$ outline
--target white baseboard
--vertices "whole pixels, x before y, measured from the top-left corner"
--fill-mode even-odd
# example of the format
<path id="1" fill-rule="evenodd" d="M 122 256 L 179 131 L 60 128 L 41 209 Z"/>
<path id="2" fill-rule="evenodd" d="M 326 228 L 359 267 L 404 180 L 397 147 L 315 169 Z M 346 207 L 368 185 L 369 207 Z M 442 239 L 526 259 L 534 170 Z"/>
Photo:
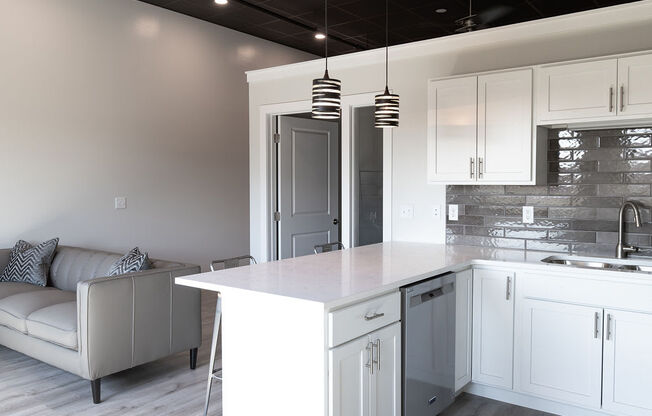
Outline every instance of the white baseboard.
<path id="1" fill-rule="evenodd" d="M 610 416 L 613 414 L 598 410 L 592 410 L 554 401 L 536 397 L 516 392 L 475 383 L 471 383 L 463 390 L 469 393 L 476 395 L 536 410 L 555 414 L 563 416 Z"/>

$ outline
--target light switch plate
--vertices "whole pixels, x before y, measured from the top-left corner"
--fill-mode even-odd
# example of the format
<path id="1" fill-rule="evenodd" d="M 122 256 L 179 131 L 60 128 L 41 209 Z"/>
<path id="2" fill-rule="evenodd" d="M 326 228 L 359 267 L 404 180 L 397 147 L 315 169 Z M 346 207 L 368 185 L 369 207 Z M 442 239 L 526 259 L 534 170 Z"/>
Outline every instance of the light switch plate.
<path id="1" fill-rule="evenodd" d="M 522 220 L 524 224 L 532 224 L 534 221 L 534 216 L 533 207 L 531 206 L 523 206 L 522 216 Z"/>
<path id="2" fill-rule="evenodd" d="M 401 205 L 400 208 L 400 218 L 406 218 L 404 219 L 413 218 L 414 214 L 414 209 L 413 205 Z"/>
<path id="3" fill-rule="evenodd" d="M 126 197 L 115 197 L 114 204 L 114 206 L 116 210 L 121 209 L 126 209 Z"/>
<path id="4" fill-rule="evenodd" d="M 448 206 L 448 219 L 451 221 L 458 221 L 458 205 L 456 204 L 452 204 Z"/>

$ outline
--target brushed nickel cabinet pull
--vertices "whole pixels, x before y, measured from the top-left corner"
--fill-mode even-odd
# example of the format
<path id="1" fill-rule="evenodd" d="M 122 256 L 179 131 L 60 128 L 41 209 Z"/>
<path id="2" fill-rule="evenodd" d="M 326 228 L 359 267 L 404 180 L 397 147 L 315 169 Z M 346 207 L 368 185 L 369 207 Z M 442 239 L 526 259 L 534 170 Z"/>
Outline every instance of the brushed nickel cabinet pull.
<path id="1" fill-rule="evenodd" d="M 381 343 L 380 339 L 377 339 L 375 343 L 377 351 L 377 362 L 376 360 L 377 366 L 377 371 L 380 372 L 381 366 Z"/>
<path id="2" fill-rule="evenodd" d="M 606 336 L 606 340 L 610 340 L 612 336 L 611 328 L 612 316 L 611 314 L 607 314 L 607 327 Z"/>
<path id="3" fill-rule="evenodd" d="M 369 371 L 372 376 L 374 373 L 374 346 L 375 344 L 370 341 L 368 341 L 366 348 L 365 348 L 368 354 L 368 358 L 365 367 L 369 368 Z"/>
<path id="4" fill-rule="evenodd" d="M 506 300 L 509 301 L 511 296 L 511 277 L 508 276 L 507 278 L 506 289 Z"/>
<path id="5" fill-rule="evenodd" d="M 620 88 L 620 110 L 621 112 L 624 111 L 624 85 L 621 85 Z"/>
<path id="6" fill-rule="evenodd" d="M 594 325 L 594 338 L 597 339 L 599 338 L 599 328 L 600 316 L 598 312 L 595 312 Z"/>
<path id="7" fill-rule="evenodd" d="M 474 177 L 474 159 L 472 156 L 470 159 L 470 178 L 473 179 Z"/>
<path id="8" fill-rule="evenodd" d="M 481 178 L 483 177 L 483 159 L 484 158 L 480 157 L 478 159 L 478 177 Z"/>
<path id="9" fill-rule="evenodd" d="M 382 313 L 375 313 L 372 315 L 365 315 L 364 318 L 367 321 L 369 321 L 383 317 L 386 314 Z"/>
<path id="10" fill-rule="evenodd" d="M 614 96 L 614 88 L 612 85 L 609 90 L 610 90 L 609 95 L 609 111 L 610 113 L 613 112 L 614 108 L 613 102 Z"/>

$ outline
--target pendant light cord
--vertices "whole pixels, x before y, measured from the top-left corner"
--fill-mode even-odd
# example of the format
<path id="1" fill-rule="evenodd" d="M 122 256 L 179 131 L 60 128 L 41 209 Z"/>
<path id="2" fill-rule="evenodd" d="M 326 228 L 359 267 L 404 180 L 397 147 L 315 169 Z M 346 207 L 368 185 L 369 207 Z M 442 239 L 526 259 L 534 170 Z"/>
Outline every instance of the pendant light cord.
<path id="1" fill-rule="evenodd" d="M 386 90 L 388 86 L 388 6 L 389 0 L 386 0 L 386 12 L 385 10 L 386 18 L 386 56 Z"/>
<path id="2" fill-rule="evenodd" d="M 328 71 L 328 11 L 327 0 L 325 0 L 325 63 L 326 71 Z"/>

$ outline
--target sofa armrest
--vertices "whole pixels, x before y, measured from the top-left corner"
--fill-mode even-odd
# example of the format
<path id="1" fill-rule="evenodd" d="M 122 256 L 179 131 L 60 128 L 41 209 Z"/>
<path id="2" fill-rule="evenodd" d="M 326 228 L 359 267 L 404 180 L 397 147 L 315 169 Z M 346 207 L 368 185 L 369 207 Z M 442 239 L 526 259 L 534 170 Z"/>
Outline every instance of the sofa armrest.
<path id="1" fill-rule="evenodd" d="M 201 272 L 199 266 L 184 265 L 165 269 L 156 269 L 116 276 L 98 278 L 77 283 L 78 333 L 83 375 L 92 380 L 185 350 L 199 347 L 201 340 L 201 321 L 200 290 L 174 285 L 175 277 Z"/>
<path id="2" fill-rule="evenodd" d="M 8 264 L 9 260 L 9 255 L 11 251 L 11 249 L 0 249 L 0 274 L 1 274 Z"/>

